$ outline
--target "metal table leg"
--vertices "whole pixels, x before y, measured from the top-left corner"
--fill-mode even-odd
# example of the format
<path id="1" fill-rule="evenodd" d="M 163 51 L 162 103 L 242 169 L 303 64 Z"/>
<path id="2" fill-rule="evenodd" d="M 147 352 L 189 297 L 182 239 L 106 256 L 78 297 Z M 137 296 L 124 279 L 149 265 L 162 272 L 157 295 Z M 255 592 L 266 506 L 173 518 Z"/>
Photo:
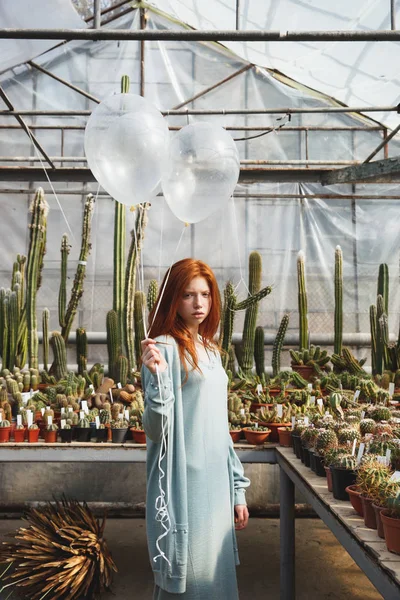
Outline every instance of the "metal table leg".
<path id="1" fill-rule="evenodd" d="M 280 469 L 280 600 L 295 600 L 295 523 L 294 484 L 281 467 Z"/>

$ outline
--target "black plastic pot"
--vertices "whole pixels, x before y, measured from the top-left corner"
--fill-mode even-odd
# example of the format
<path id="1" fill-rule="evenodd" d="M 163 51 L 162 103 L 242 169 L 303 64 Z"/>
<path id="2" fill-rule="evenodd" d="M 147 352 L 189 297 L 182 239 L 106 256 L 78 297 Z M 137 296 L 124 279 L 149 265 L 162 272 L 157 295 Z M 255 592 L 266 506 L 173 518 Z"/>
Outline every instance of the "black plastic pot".
<path id="1" fill-rule="evenodd" d="M 349 501 L 349 496 L 345 488 L 356 483 L 356 475 L 355 471 L 331 466 L 332 480 L 333 495 L 335 499 L 341 500 L 345 500 Z"/>
<path id="2" fill-rule="evenodd" d="M 112 436 L 112 442 L 115 443 L 123 443 L 126 441 L 129 429 L 127 428 L 111 428 Z"/>
<path id="3" fill-rule="evenodd" d="M 326 473 L 325 471 L 323 458 L 314 452 L 310 450 L 310 454 L 312 469 L 316 474 L 317 475 L 321 477 L 326 477 Z"/>
<path id="4" fill-rule="evenodd" d="M 92 430 L 89 426 L 89 428 L 85 428 L 75 427 L 75 440 L 79 442 L 89 442 L 91 439 Z"/>
<path id="5" fill-rule="evenodd" d="M 301 455 L 301 440 L 299 435 L 293 435 L 292 433 L 293 446 L 293 450 L 296 456 L 296 457 L 300 459 Z"/>
<path id="6" fill-rule="evenodd" d="M 106 428 L 102 429 L 96 429 L 93 435 L 96 438 L 97 442 L 107 442 L 108 433 L 108 429 Z"/>
<path id="7" fill-rule="evenodd" d="M 65 443 L 69 443 L 72 442 L 73 434 L 73 430 L 72 428 L 70 429 L 61 429 L 60 428 L 59 433 L 61 440 L 61 442 Z"/>
<path id="8" fill-rule="evenodd" d="M 307 467 L 312 468 L 311 463 L 311 458 L 309 449 L 304 446 L 302 447 L 303 459 L 304 465 Z"/>

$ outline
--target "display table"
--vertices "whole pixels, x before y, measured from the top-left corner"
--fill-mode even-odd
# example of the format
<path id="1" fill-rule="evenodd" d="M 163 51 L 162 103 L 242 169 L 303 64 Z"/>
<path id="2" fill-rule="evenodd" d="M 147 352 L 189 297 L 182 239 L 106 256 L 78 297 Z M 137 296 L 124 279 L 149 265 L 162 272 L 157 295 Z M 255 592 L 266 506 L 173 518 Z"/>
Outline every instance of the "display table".
<path id="1" fill-rule="evenodd" d="M 386 600 L 400 600 L 400 557 L 387 551 L 385 542 L 378 537 L 376 531 L 365 528 L 363 520 L 357 515 L 349 502 L 335 500 L 327 488 L 326 479 L 317 476 L 297 459 L 290 448 L 284 448 L 274 444 L 265 444 L 261 446 L 252 446 L 244 442 L 235 445 L 235 449 L 242 463 L 261 463 L 278 464 L 280 468 L 280 600 L 295 600 L 295 486 Z M 82 443 L 74 442 L 69 444 L 61 443 L 50 444 L 46 443 L 12 443 L 0 445 L 0 462 L 68 462 L 91 463 L 95 462 L 128 463 L 146 461 L 146 449 L 144 445 L 128 442 L 124 444 L 102 443 Z"/>

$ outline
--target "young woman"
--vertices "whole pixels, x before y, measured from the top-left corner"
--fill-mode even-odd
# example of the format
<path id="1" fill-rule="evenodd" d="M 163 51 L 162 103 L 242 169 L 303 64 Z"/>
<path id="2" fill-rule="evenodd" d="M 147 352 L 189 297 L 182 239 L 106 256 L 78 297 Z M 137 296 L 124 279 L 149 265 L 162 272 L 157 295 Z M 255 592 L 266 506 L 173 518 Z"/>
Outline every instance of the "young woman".
<path id="1" fill-rule="evenodd" d="M 185 259 L 174 264 L 165 277 L 160 291 L 161 301 L 156 303 L 149 317 L 151 339 L 142 341 L 142 378 L 145 395 L 144 427 L 147 437 L 147 506 L 146 511 L 149 552 L 155 579 L 154 600 L 236 600 L 238 596 L 235 566 L 238 562 L 235 529 L 242 529 L 247 525 L 248 515 L 244 490 L 250 483 L 243 473 L 243 468 L 233 449 L 227 421 L 227 377 L 221 363 L 218 347 L 213 341 L 220 319 L 220 300 L 216 279 L 210 267 L 199 260 Z"/>

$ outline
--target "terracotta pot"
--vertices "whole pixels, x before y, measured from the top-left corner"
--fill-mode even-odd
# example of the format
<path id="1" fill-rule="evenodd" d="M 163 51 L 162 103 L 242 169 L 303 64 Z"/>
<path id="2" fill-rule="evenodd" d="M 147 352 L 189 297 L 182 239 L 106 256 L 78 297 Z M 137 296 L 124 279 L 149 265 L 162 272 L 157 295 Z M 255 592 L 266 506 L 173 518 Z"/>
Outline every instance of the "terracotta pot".
<path id="1" fill-rule="evenodd" d="M 145 431 L 136 429 L 137 428 L 131 428 L 131 431 L 133 439 L 135 443 L 144 444 L 146 444 L 146 436 Z M 229 432 L 232 433 L 240 433 L 241 435 L 241 431 L 237 432 Z"/>
<path id="2" fill-rule="evenodd" d="M 38 429 L 28 429 L 28 442 L 32 443 L 36 443 L 38 442 L 40 430 Z"/>
<path id="3" fill-rule="evenodd" d="M 11 427 L 0 427 L 0 443 L 7 442 L 11 441 L 10 440 L 10 437 Z"/>
<path id="4" fill-rule="evenodd" d="M 324 466 L 324 467 L 326 474 L 328 491 L 331 492 L 333 491 L 332 482 L 332 476 L 331 472 L 330 467 Z"/>
<path id="5" fill-rule="evenodd" d="M 299 373 L 305 380 L 309 381 L 313 375 L 315 375 L 314 369 L 312 366 L 304 365 L 298 365 L 292 364 L 294 365 L 291 365 L 292 370 Z"/>
<path id="6" fill-rule="evenodd" d="M 270 433 L 270 431 L 259 431 L 248 428 L 244 428 L 243 430 L 247 441 L 249 444 L 260 445 L 267 441 L 269 437 Z"/>
<path id="7" fill-rule="evenodd" d="M 268 392 L 269 392 L 270 397 L 275 397 L 280 395 L 282 390 L 279 388 L 269 388 Z"/>
<path id="8" fill-rule="evenodd" d="M 373 502 L 370 498 L 361 495 L 361 499 L 363 508 L 364 518 L 364 523 L 366 527 L 373 529 L 377 529 L 376 515 L 372 506 Z"/>
<path id="9" fill-rule="evenodd" d="M 384 539 L 384 532 L 383 523 L 381 517 L 381 511 L 385 509 L 382 507 L 378 506 L 373 503 L 372 506 L 374 510 L 376 518 L 377 526 L 377 532 L 379 537 L 383 539 Z"/>
<path id="10" fill-rule="evenodd" d="M 393 553 L 400 554 L 400 519 L 390 516 L 390 509 L 383 509 L 381 512 L 381 517 L 383 525 L 384 531 L 385 540 L 388 550 Z"/>
<path id="11" fill-rule="evenodd" d="M 44 438 L 46 443 L 55 443 L 57 440 L 57 429 L 56 431 L 50 430 L 45 430 L 44 433 Z"/>
<path id="12" fill-rule="evenodd" d="M 232 440 L 234 443 L 239 442 L 242 436 L 242 431 L 241 429 L 239 430 L 229 430 Z M 133 439 L 134 437 L 134 428 L 131 428 Z"/>
<path id="13" fill-rule="evenodd" d="M 15 429 L 14 432 L 14 440 L 17 444 L 18 443 L 24 442 L 25 436 L 25 428 L 23 429 Z"/>
<path id="14" fill-rule="evenodd" d="M 346 488 L 346 492 L 348 493 L 350 501 L 354 509 L 357 513 L 359 516 L 363 517 L 364 515 L 363 506 L 361 498 L 361 494 L 358 490 L 358 487 L 354 484 L 355 485 L 351 485 Z"/>
<path id="15" fill-rule="evenodd" d="M 287 430 L 283 427 L 279 427 L 277 431 L 278 431 L 279 440 L 279 444 L 284 447 L 292 447 L 292 439 L 291 430 Z"/>
<path id="16" fill-rule="evenodd" d="M 290 421 L 289 423 L 265 423 L 263 426 L 269 427 L 267 428 L 271 430 L 271 433 L 269 439 L 270 442 L 278 442 L 279 440 L 278 428 L 287 426 L 291 426 L 291 425 Z"/>
<path id="17" fill-rule="evenodd" d="M 257 410 L 263 408 L 269 409 L 273 407 L 275 405 L 266 403 L 260 403 L 252 402 L 250 408 L 250 412 L 255 413 L 256 413 Z"/>

